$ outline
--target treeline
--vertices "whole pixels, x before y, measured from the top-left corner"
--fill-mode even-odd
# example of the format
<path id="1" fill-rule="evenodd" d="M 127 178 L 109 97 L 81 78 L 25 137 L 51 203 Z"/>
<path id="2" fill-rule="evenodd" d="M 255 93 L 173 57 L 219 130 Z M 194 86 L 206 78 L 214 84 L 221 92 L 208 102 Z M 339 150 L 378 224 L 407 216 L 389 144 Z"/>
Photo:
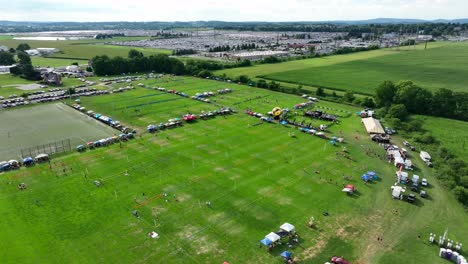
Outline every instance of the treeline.
<path id="1" fill-rule="evenodd" d="M 334 51 L 333 54 L 339 55 L 342 54 L 347 54 L 357 52 L 367 51 L 379 49 L 379 46 L 375 45 L 371 45 L 367 47 L 360 47 L 354 48 L 348 47 L 340 48 Z"/>
<path id="2" fill-rule="evenodd" d="M 373 33 L 376 35 L 395 32 L 408 33 L 418 33 L 430 35 L 437 37 L 443 35 L 456 35 L 460 32 L 468 30 L 468 23 L 384 23 L 357 24 L 353 25 L 348 24 L 328 23 L 313 24 L 305 22 L 306 23 L 277 23 L 273 24 L 265 23 L 249 23 L 234 25 L 229 25 L 217 27 L 217 29 L 249 31 L 278 31 L 313 32 L 348 32 L 349 37 L 361 37 L 363 33 Z"/>
<path id="3" fill-rule="evenodd" d="M 118 56 L 110 58 L 110 57 L 106 55 L 92 57 L 92 67 L 95 74 L 100 76 L 111 75 L 117 75 L 125 73 L 150 72 L 156 72 L 181 75 L 185 73 L 185 68 L 182 62 L 174 58 L 162 54 L 152 55 L 148 57 L 144 57 L 142 53 L 135 50 L 130 50 L 128 58 L 125 58 Z"/>
<path id="4" fill-rule="evenodd" d="M 451 90 L 443 88 L 439 89 L 433 93 L 429 90 L 418 86 L 411 81 L 401 81 L 396 84 L 390 81 L 384 81 L 376 90 L 376 95 L 375 97 L 377 106 L 387 108 L 397 105 L 405 109 L 408 113 L 450 118 L 468 121 L 468 93 L 464 92 L 454 92 Z"/>
<path id="5" fill-rule="evenodd" d="M 259 47 L 254 44 L 256 43 L 252 43 L 250 44 L 245 44 L 234 46 L 225 45 L 223 46 L 218 46 L 209 49 L 209 52 L 222 52 L 234 50 L 245 50 L 258 48 Z"/>
<path id="6" fill-rule="evenodd" d="M 172 51 L 172 55 L 176 56 L 189 55 L 193 54 L 197 54 L 197 51 L 193 49 L 177 49 Z"/>
<path id="7" fill-rule="evenodd" d="M 127 58 L 125 58 L 118 56 L 111 58 L 107 55 L 95 56 L 92 60 L 92 67 L 95 74 L 100 76 L 109 75 L 117 75 L 125 73 L 158 72 L 180 75 L 185 74 L 194 76 L 205 77 L 212 76 L 211 71 L 239 67 L 252 66 L 251 61 L 247 60 L 242 60 L 235 63 L 223 63 L 215 61 L 201 60 L 187 60 L 185 65 L 180 60 L 161 54 L 146 57 L 139 51 L 133 49 L 130 50 Z"/>

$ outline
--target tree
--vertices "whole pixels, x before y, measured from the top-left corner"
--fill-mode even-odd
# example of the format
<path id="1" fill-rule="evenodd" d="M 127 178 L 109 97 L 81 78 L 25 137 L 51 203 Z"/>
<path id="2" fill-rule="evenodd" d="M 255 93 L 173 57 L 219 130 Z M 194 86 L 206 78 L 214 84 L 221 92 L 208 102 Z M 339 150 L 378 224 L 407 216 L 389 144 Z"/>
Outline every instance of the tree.
<path id="1" fill-rule="evenodd" d="M 456 107 L 456 99 L 452 91 L 444 88 L 441 88 L 434 93 L 432 107 L 432 114 L 437 115 L 435 116 L 449 117 L 453 117 L 455 113 Z"/>
<path id="2" fill-rule="evenodd" d="M 10 65 L 15 63 L 14 57 L 13 56 L 10 52 L 0 51 L 0 65 Z"/>
<path id="3" fill-rule="evenodd" d="M 316 95 L 321 97 L 325 95 L 324 89 L 322 87 L 318 87 L 315 93 Z"/>
<path id="4" fill-rule="evenodd" d="M 366 97 L 362 100 L 361 105 L 369 108 L 374 108 L 375 106 L 374 100 L 373 99 L 369 97 Z"/>
<path id="5" fill-rule="evenodd" d="M 466 206 L 467 204 L 468 206 L 468 189 L 462 186 L 456 186 L 453 190 L 455 196 L 460 202 Z"/>
<path id="6" fill-rule="evenodd" d="M 244 75 L 240 75 L 238 78 L 238 81 L 242 83 L 246 83 L 249 82 L 250 78 L 249 80 L 248 76 Z"/>
<path id="7" fill-rule="evenodd" d="M 343 97 L 343 100 L 346 102 L 353 102 L 355 98 L 354 93 L 352 91 L 348 90 L 349 91 L 346 91 Z"/>
<path id="8" fill-rule="evenodd" d="M 315 46 L 309 46 L 309 48 L 308 49 L 310 54 L 315 54 Z"/>
<path id="9" fill-rule="evenodd" d="M 408 112 L 405 105 L 401 104 L 396 104 L 389 107 L 387 114 L 388 116 L 397 118 L 401 120 L 403 120 L 408 116 Z"/>
<path id="10" fill-rule="evenodd" d="M 379 85 L 376 90 L 376 95 L 375 97 L 377 106 L 379 107 L 390 106 L 394 101 L 394 99 L 397 89 L 395 85 L 392 81 L 385 81 Z"/>
<path id="11" fill-rule="evenodd" d="M 14 48 L 10 48 L 9 51 L 12 55 L 13 54 L 16 52 Z"/>
<path id="12" fill-rule="evenodd" d="M 31 64 L 31 60 L 29 55 L 26 53 L 22 51 L 18 50 L 17 53 L 18 61 L 20 65 L 24 65 Z"/>
<path id="13" fill-rule="evenodd" d="M 18 51 L 22 51 L 29 50 L 32 48 L 28 45 L 30 44 L 24 43 L 20 43 L 22 44 L 19 44 L 16 50 Z"/>
<path id="14" fill-rule="evenodd" d="M 141 58 L 143 57 L 143 53 L 137 50 L 133 49 L 131 49 L 130 51 L 129 49 L 128 56 L 128 57 L 132 59 L 133 58 Z"/>
<path id="15" fill-rule="evenodd" d="M 407 107 L 408 112 L 418 114 L 423 114 L 430 113 L 430 111 L 432 100 L 432 93 L 425 89 L 423 89 L 417 86 L 411 81 L 401 81 L 396 85 L 397 89 L 394 101 L 396 103 L 403 104 Z"/>

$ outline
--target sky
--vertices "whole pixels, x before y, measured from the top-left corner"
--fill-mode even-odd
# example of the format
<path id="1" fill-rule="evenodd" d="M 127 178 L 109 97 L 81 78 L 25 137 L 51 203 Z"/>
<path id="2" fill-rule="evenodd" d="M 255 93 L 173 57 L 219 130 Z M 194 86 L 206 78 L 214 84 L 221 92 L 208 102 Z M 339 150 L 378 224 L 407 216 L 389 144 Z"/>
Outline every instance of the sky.
<path id="1" fill-rule="evenodd" d="M 360 20 L 376 18 L 454 19 L 468 17 L 468 0 L 198 0 L 78 0 L 74 1 L 60 0 L 0 0 L 0 20 L 27 21 L 82 21 L 86 22 L 105 21 L 186 21 L 209 20 L 236 21 L 316 21 L 339 20 Z"/>

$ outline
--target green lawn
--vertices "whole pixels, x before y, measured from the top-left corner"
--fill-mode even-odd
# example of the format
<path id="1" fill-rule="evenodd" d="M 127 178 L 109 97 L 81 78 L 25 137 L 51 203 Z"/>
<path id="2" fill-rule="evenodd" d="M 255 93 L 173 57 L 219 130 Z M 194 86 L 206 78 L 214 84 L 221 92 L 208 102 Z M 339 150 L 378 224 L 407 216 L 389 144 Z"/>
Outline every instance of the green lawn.
<path id="1" fill-rule="evenodd" d="M 268 123 L 256 125 L 260 120 L 242 113 L 247 107 L 260 112 L 270 111 L 275 106 L 290 108 L 303 101 L 300 97 L 244 86 L 187 77 L 167 78 L 142 81 L 148 86 L 161 86 L 192 94 L 229 87 L 234 93 L 211 98 L 221 105 L 234 107 L 240 113 L 197 122 L 153 135 L 145 133 L 130 142 L 81 153 L 73 153 L 53 159 L 52 166 L 42 165 L 1 175 L 0 196 L 1 229 L 0 246 L 9 250 L 0 251 L 0 258 L 7 262 L 89 263 L 104 262 L 133 263 L 141 262 L 161 263 L 281 263 L 280 252 L 288 249 L 286 245 L 279 246 L 270 253 L 259 247 L 259 240 L 285 222 L 295 225 L 300 237 L 300 246 L 289 249 L 303 263 L 325 263 L 333 255 L 342 255 L 353 263 L 447 263 L 437 256 L 439 248 L 426 242 L 430 231 L 439 234 L 449 227 L 449 238 L 467 244 L 468 233 L 466 213 L 450 194 L 440 187 L 431 171 L 415 158 L 416 173 L 430 180 L 429 199 L 420 199 L 414 205 L 391 198 L 389 187 L 394 183 L 395 167 L 382 160 L 383 149 L 369 140 L 358 117 L 347 113 L 358 110 L 354 107 L 321 101 L 316 107 L 341 116 L 341 122 L 330 127 L 327 135 L 342 135 L 347 143 L 334 147 L 327 140 L 298 132 L 293 128 Z M 105 96 L 80 98 L 84 106 L 137 128 L 141 134 L 147 125 L 183 115 L 188 111 L 195 113 L 217 108 L 213 105 L 145 88 L 138 88 L 133 91 Z M 341 192 L 344 175 L 354 176 L 349 182 L 355 184 L 359 191 L 357 195 L 350 197 Z M 381 179 L 366 186 L 358 177 L 369 169 L 376 170 Z M 310 229 L 304 225 L 311 215 L 316 218 L 316 229 Z M 338 155 L 342 146 L 347 146 L 351 160 Z M 148 238 L 147 233 L 154 230 L 162 236 L 155 240 Z M 27 191 L 18 191 L 17 186 L 21 181 L 28 185 Z M 104 186 L 98 189 L 92 182 L 101 178 Z M 137 209 L 142 217 L 139 221 L 130 213 Z M 323 122 L 305 119 L 316 126 Z M 168 193 L 167 203 L 162 195 L 163 191 Z M 212 202 L 211 208 L 204 205 L 207 200 Z M 370 150 L 370 157 L 365 154 L 365 149 Z M 421 232 L 422 241 L 416 240 Z M 298 115 L 296 121 L 305 118 Z M 321 215 L 328 210 L 329 216 Z M 378 236 L 385 240 L 378 242 Z"/>
<path id="2" fill-rule="evenodd" d="M 33 67 L 34 66 L 51 67 L 68 66 L 75 62 L 81 65 L 86 64 L 88 64 L 88 60 L 67 59 L 60 58 L 42 57 L 31 57 Z"/>
<path id="3" fill-rule="evenodd" d="M 340 90 L 351 90 L 358 93 L 367 94 L 373 94 L 374 89 L 384 80 L 411 80 L 423 87 L 433 90 L 440 88 L 447 88 L 457 91 L 467 91 L 468 75 L 464 74 L 468 69 L 468 43 L 453 43 L 441 42 L 439 43 L 430 43 L 425 51 L 424 45 L 408 48 L 400 48 L 384 49 L 366 52 L 294 61 L 276 64 L 261 65 L 250 67 L 224 70 L 216 72 L 216 74 L 226 73 L 229 77 L 244 74 L 249 76 L 300 84 L 323 87 Z"/>

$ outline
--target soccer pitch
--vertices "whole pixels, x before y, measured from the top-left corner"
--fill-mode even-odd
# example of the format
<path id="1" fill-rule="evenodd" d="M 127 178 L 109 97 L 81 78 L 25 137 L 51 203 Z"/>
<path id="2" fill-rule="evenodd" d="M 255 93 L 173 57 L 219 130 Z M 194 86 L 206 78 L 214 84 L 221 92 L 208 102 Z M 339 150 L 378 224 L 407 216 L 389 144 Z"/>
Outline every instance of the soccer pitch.
<path id="1" fill-rule="evenodd" d="M 54 142 L 66 139 L 71 139 L 72 146 L 88 141 L 95 140 L 115 134 L 117 131 L 61 103 L 55 103 L 0 112 L 0 160 L 18 159 L 21 154 L 21 149 Z"/>

